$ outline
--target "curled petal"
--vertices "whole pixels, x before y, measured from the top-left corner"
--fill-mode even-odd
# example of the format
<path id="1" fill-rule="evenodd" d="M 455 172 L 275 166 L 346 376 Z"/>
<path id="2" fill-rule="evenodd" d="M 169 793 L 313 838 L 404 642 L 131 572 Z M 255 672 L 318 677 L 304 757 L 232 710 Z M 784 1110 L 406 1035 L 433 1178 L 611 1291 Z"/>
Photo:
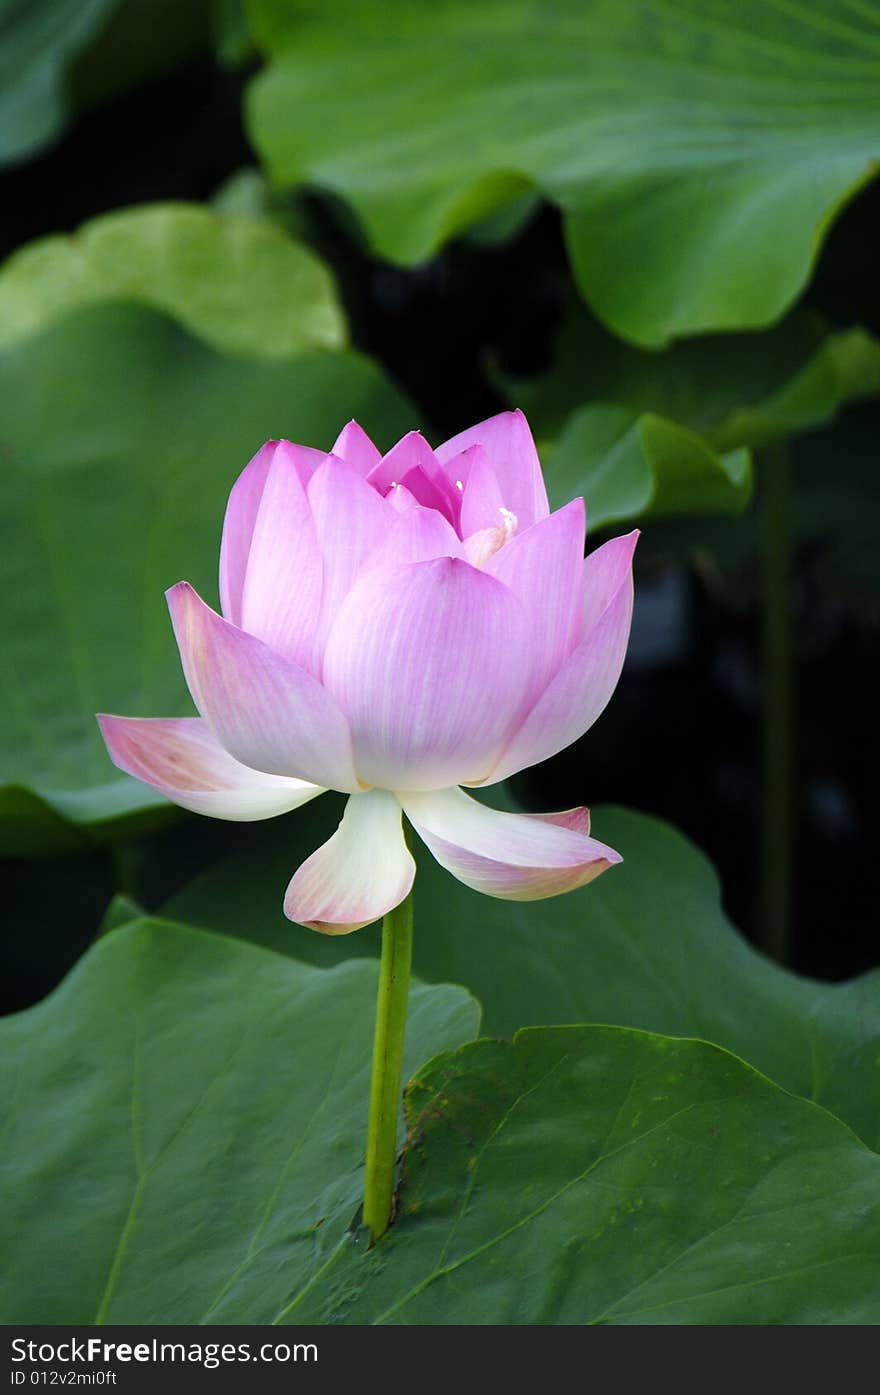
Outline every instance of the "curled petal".
<path id="1" fill-rule="evenodd" d="M 435 454 L 444 466 L 454 455 L 477 443 L 483 446 L 494 469 L 504 496 L 504 505 L 517 516 L 520 529 L 524 529 L 550 513 L 539 460 L 529 426 L 522 412 L 517 410 L 500 414 L 462 432 L 436 449 Z"/>
<path id="2" fill-rule="evenodd" d="M 328 934 L 347 934 L 379 919 L 405 899 L 412 886 L 416 866 L 403 838 L 400 804 L 385 790 L 373 790 L 349 798 L 342 821 L 334 835 L 302 864 L 289 883 L 283 907 L 288 919 Z"/>
<path id="3" fill-rule="evenodd" d="M 356 768 L 363 782 L 393 789 L 435 788 L 484 777 L 492 768 L 519 715 L 527 677 L 526 635 L 521 604 L 502 584 L 458 559 L 444 558 L 365 573 L 340 609 L 327 643 L 323 680 L 349 718 L 354 743 Z"/>
<path id="4" fill-rule="evenodd" d="M 576 500 L 515 536 L 485 562 L 486 570 L 514 591 L 523 604 L 529 629 L 531 666 L 529 694 L 534 702 L 582 638 L 582 603 L 581 584 L 585 527 L 584 505 L 581 499 Z"/>
<path id="5" fill-rule="evenodd" d="M 365 478 L 381 458 L 381 453 L 367 434 L 356 421 L 350 420 L 341 431 L 332 448 L 332 454 L 342 460 Z"/>
<path id="6" fill-rule="evenodd" d="M 117 767 L 150 786 L 178 805 L 197 813 L 234 821 L 250 821 L 272 817 L 294 809 L 325 791 L 321 787 L 301 780 L 276 776 L 247 768 L 227 753 L 204 721 L 197 718 L 169 719 L 141 719 L 99 714 L 98 721 L 110 755 Z"/>
<path id="7" fill-rule="evenodd" d="M 530 710 L 485 783 L 494 783 L 549 758 L 581 737 L 601 714 L 615 689 L 623 664 L 629 637 L 633 603 L 632 558 L 638 531 L 613 540 L 586 559 L 585 569 L 591 626 Z M 604 606 L 596 617 L 598 596 Z"/>
<path id="8" fill-rule="evenodd" d="M 322 560 L 305 486 L 314 470 L 327 458 L 321 453 L 280 440 L 271 452 L 257 457 L 235 485 L 227 511 L 221 555 L 221 595 L 225 617 L 267 643 L 281 655 L 314 672 L 319 658 L 315 649 L 315 617 L 320 607 L 323 582 Z"/>
<path id="9" fill-rule="evenodd" d="M 187 682 L 196 706 L 226 750 L 239 761 L 255 770 L 307 780 L 326 788 L 349 791 L 359 788 L 353 767 L 348 723 L 333 698 L 310 673 L 281 657 L 261 641 L 230 624 L 208 607 L 188 583 L 182 582 L 166 593 Z"/>
<path id="10" fill-rule="evenodd" d="M 578 888 L 621 860 L 619 853 L 586 835 L 590 818 L 585 808 L 541 816 L 513 814 L 489 809 L 472 799 L 458 788 L 399 795 L 408 818 L 439 863 L 465 884 L 481 893 L 504 899 L 538 900 Z"/>

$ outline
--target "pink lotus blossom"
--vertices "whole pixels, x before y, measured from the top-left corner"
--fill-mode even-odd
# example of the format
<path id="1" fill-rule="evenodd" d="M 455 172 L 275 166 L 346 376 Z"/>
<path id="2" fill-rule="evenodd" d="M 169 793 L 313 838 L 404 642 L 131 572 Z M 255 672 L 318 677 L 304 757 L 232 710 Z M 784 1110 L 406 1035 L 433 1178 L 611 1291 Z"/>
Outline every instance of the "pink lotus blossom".
<path id="1" fill-rule="evenodd" d="M 628 640 L 633 599 L 632 556 L 638 533 L 612 539 L 584 559 L 585 512 L 580 498 L 551 514 L 537 454 L 524 415 L 512 411 L 473 427 L 433 450 L 418 432 L 408 434 L 383 456 L 355 421 L 346 425 L 329 454 L 280 440 L 266 443 L 238 478 L 228 501 L 220 555 L 221 616 L 184 581 L 166 593 L 183 666 L 198 719 L 98 718 L 115 765 L 192 811 L 237 821 L 283 814 L 331 788 L 350 795 L 338 831 L 299 867 L 288 886 L 283 908 L 289 919 L 328 933 L 348 933 L 380 918 L 406 898 L 416 870 L 401 827 L 403 813 L 440 863 L 468 886 L 492 896 L 530 901 L 580 887 L 621 858 L 590 835 L 588 810 L 530 816 L 490 810 L 461 788 L 489 786 L 564 749 L 598 718 L 617 684 Z"/>

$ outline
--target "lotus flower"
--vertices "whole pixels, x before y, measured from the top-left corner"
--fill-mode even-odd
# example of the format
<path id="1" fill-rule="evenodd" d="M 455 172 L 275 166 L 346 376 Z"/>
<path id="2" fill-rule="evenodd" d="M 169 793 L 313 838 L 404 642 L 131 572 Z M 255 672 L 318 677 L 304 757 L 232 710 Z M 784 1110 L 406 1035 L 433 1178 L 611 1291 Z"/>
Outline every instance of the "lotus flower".
<path id="1" fill-rule="evenodd" d="M 331 789 L 350 795 L 336 833 L 298 868 L 287 889 L 283 907 L 289 919 L 327 933 L 347 933 L 379 919 L 407 897 L 416 869 L 401 826 L 403 813 L 440 864 L 470 888 L 497 897 L 531 901 L 580 887 L 621 858 L 590 835 L 587 809 L 527 816 L 491 810 L 464 791 L 496 783 L 557 753 L 581 736 L 599 716 L 615 688 L 624 659 L 632 611 L 632 555 L 638 533 L 613 539 L 584 559 L 585 510 L 580 498 L 551 514 L 537 454 L 525 417 L 513 411 L 470 428 L 433 451 L 417 431 L 404 436 L 384 457 L 355 421 L 344 428 L 329 454 L 281 440 L 267 442 L 238 478 L 229 498 L 220 550 L 220 615 L 183 581 L 166 593 L 186 679 L 200 717 L 178 719 L 98 718 L 114 763 L 186 809 L 226 819 L 251 820 L 282 814 Z"/>

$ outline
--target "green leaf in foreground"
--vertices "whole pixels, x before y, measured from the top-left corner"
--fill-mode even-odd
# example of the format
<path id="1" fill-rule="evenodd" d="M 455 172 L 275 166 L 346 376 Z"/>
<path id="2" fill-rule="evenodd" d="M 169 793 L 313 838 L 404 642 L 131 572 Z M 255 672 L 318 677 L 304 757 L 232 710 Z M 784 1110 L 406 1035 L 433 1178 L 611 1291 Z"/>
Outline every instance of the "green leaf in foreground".
<path id="1" fill-rule="evenodd" d="M 211 351 L 153 312 L 128 306 L 95 306 L 75 313 L 47 331 L 0 353 L 0 427 L 4 480 L 0 510 L 0 578 L 15 602 L 6 626 L 0 692 L 0 773 L 12 790 L 0 803 L 11 811 L 9 825 L 0 827 L 0 847 L 24 853 L 58 846 L 61 820 L 106 833 L 134 814 L 169 806 L 144 786 L 114 771 L 98 732 L 93 713 L 104 710 L 151 717 L 191 712 L 162 593 L 178 580 L 189 579 L 210 600 L 215 597 L 219 541 L 226 496 L 238 473 L 267 437 L 281 436 L 328 449 L 345 420 L 356 415 L 379 440 L 392 442 L 413 424 L 405 402 L 369 361 L 354 353 L 310 352 L 278 363 L 232 358 Z"/>
<path id="2" fill-rule="evenodd" d="M 2 1219 L 4 1263 L 0 1317 L 5 1323 L 265 1322 L 310 1279 L 353 1219 L 360 1196 L 377 968 L 360 961 L 323 973 L 234 941 L 155 921 L 141 921 L 102 938 L 49 1000 L 0 1024 L 3 1059 L 4 1120 Z M 413 986 L 406 1063 L 408 1074 L 432 1055 L 471 1039 L 479 1025 L 479 1008 L 461 988 Z"/>
<path id="3" fill-rule="evenodd" d="M 838 0 L 768 6 L 761 0 L 680 0 L 673 6 L 614 0 L 491 0 L 449 0 L 439 9 L 414 0 L 396 4 L 393 26 L 379 0 L 339 0 L 331 7 L 316 1 L 256 0 L 251 10 L 257 41 L 271 61 L 250 87 L 250 132 L 276 183 L 318 185 L 350 199 L 380 255 L 417 263 L 457 232 L 535 189 L 561 208 L 574 271 L 585 298 L 619 335 L 655 347 L 684 334 L 769 325 L 795 300 L 805 284 L 827 230 L 846 201 L 876 173 L 880 151 L 878 6 L 869 0 L 841 8 Z"/>
<path id="4" fill-rule="evenodd" d="M 103 215 L 83 225 L 75 234 L 45 237 L 15 252 L 0 269 L 0 348 L 19 342 L 79 307 L 110 301 L 135 302 L 166 313 L 204 341 L 223 352 L 267 359 L 281 359 L 315 349 L 343 347 L 348 335 L 330 272 L 312 252 L 271 222 L 194 204 L 169 203 L 137 207 Z"/>
<path id="5" fill-rule="evenodd" d="M 880 1161 L 831 1115 L 783 1092 L 734 1057 L 708 1044 L 599 1027 L 526 1030 L 511 1044 L 482 1040 L 429 1064 L 410 1085 L 406 1106 L 410 1132 L 396 1226 L 367 1254 L 346 1237 L 308 1290 L 284 1308 L 276 1321 L 369 1323 L 864 1324 L 880 1321 Z"/>
<path id="6" fill-rule="evenodd" d="M 844 1119 L 871 1146 L 880 1150 L 880 970 L 839 986 L 813 981 L 781 969 L 751 948 L 724 917 L 715 870 L 690 842 L 666 823 L 631 811 L 601 807 L 593 810 L 593 830 L 623 854 L 624 863 L 581 891 L 537 903 L 507 902 L 477 895 L 446 874 L 414 838 L 417 860 L 414 969 L 423 980 L 465 982 L 483 1004 L 487 1032 L 508 1036 L 524 1025 L 603 1022 L 714 1041 L 738 1054 L 787 1089 L 821 1103 Z M 257 940 L 314 963 L 329 964 L 354 954 L 376 954 L 379 937 L 369 929 L 343 939 L 330 939 L 285 922 L 281 909 L 282 892 L 295 867 L 332 832 L 341 812 L 327 796 L 289 817 L 242 833 L 241 853 L 197 879 L 169 902 L 164 911 L 172 917 Z"/>
<path id="7" fill-rule="evenodd" d="M 703 438 L 671 421 L 652 414 L 637 415 L 625 407 L 588 405 L 573 414 L 546 459 L 545 472 L 554 507 L 577 495 L 586 498 L 590 528 L 647 516 L 664 516 L 697 513 L 740 513 L 748 505 L 752 482 L 751 458 L 745 449 L 719 456 Z"/>

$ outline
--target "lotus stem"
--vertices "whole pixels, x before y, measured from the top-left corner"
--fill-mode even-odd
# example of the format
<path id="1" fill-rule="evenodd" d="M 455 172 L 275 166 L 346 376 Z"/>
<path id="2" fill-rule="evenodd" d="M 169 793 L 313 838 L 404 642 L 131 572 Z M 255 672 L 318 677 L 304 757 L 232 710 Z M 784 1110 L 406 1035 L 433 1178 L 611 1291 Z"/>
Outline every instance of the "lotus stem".
<path id="1" fill-rule="evenodd" d="M 413 898 L 411 892 L 404 901 L 384 917 L 372 1069 L 367 1142 L 363 1219 L 374 1243 L 385 1233 L 391 1220 L 395 1179 L 398 1122 L 413 940 Z"/>

